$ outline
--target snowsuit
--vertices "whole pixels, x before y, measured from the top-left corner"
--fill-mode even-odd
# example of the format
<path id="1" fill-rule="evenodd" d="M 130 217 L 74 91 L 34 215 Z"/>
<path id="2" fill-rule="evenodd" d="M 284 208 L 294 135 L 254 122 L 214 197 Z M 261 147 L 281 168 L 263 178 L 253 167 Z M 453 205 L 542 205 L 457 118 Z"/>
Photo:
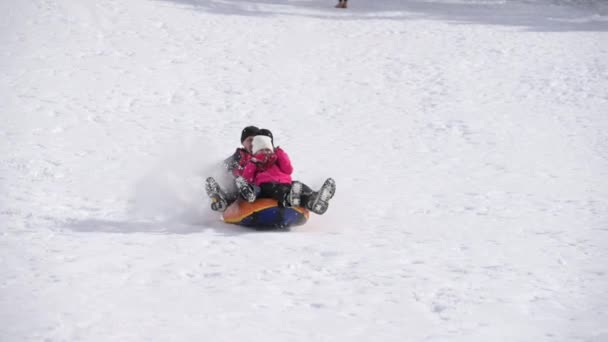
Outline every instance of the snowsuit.
<path id="1" fill-rule="evenodd" d="M 254 186 L 256 197 L 261 198 L 272 198 L 277 200 L 280 205 L 284 205 L 291 188 L 292 181 L 291 176 L 293 169 L 291 162 L 287 154 L 280 148 L 276 148 L 274 153 L 270 151 L 261 151 L 255 154 L 243 171 L 243 177 L 246 181 Z"/>
<path id="2" fill-rule="evenodd" d="M 292 180 L 291 176 L 293 169 L 291 162 L 286 152 L 277 146 L 274 153 L 262 152 L 256 153 L 245 168 L 243 173 L 243 177 L 246 181 L 254 186 L 254 190 L 257 198 L 272 198 L 278 201 L 279 206 L 291 206 L 287 199 L 291 189 L 292 184 Z M 302 189 L 300 197 L 302 205 L 306 205 L 317 193 L 305 184 L 301 183 Z"/>
<path id="3" fill-rule="evenodd" d="M 268 151 L 260 151 L 253 156 L 245 167 L 242 174 L 243 178 L 252 184 L 258 185 L 259 186 L 264 183 L 292 184 L 291 174 L 293 170 L 289 156 L 280 148 L 276 148 L 274 152 Z"/>
<path id="4" fill-rule="evenodd" d="M 271 198 L 277 200 L 279 207 L 303 206 L 318 214 L 323 214 L 327 209 L 327 201 L 332 197 L 335 190 L 335 183 L 332 178 L 327 179 L 320 191 L 314 191 L 306 185 L 300 182 L 293 182 L 291 177 L 293 167 L 287 154 L 279 147 L 274 147 L 271 131 L 261 129 L 252 141 L 252 149 L 254 154 L 245 166 L 241 176 L 236 178 L 236 183 L 242 198 L 250 203 L 259 198 Z"/>

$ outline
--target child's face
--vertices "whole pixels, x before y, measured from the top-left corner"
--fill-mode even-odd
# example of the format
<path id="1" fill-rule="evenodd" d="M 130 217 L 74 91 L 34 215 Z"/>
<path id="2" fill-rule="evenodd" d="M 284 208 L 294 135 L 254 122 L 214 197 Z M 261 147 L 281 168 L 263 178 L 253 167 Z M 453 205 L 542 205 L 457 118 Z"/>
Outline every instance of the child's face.
<path id="1" fill-rule="evenodd" d="M 243 147 L 249 152 L 251 153 L 252 151 L 252 143 L 254 136 L 248 136 L 242 143 Z"/>

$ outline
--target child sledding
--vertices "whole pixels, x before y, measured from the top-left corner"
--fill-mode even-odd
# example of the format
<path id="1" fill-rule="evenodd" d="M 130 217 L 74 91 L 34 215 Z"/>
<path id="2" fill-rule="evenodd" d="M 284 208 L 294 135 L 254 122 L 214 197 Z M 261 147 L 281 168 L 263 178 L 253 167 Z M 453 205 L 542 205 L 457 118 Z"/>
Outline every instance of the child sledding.
<path id="1" fill-rule="evenodd" d="M 235 177 L 236 191 L 227 192 L 212 178 L 207 178 L 206 183 L 207 194 L 211 199 L 211 209 L 223 213 L 224 221 L 262 229 L 267 228 L 284 228 L 294 225 L 304 224 L 309 216 L 309 211 L 321 215 L 327 211 L 330 199 L 334 196 L 336 188 L 335 181 L 329 177 L 318 191 L 314 191 L 304 183 L 292 180 L 291 176 L 293 169 L 291 162 L 287 154 L 282 148 L 274 146 L 272 133 L 266 129 L 258 129 L 254 126 L 249 126 L 242 130 L 241 138 L 242 148 L 237 149 L 233 155 L 224 161 L 227 170 Z"/>

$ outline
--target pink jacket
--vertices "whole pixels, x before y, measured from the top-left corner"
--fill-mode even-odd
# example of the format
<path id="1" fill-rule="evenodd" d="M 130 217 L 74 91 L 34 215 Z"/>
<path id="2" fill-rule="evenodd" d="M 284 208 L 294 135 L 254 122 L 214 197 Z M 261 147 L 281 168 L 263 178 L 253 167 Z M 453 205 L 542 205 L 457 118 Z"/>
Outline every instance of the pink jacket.
<path id="1" fill-rule="evenodd" d="M 293 169 L 291 162 L 287 154 L 280 148 L 276 148 L 274 154 L 257 153 L 250 162 L 246 165 L 242 175 L 244 179 L 253 184 L 259 185 L 263 183 L 270 183 L 291 184 L 292 180 L 291 176 Z"/>

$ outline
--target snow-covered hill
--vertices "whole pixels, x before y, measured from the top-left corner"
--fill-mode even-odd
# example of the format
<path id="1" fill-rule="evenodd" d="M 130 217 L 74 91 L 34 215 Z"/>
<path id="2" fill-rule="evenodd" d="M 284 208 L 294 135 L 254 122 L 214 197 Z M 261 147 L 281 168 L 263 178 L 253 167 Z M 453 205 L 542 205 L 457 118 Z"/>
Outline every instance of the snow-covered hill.
<path id="1" fill-rule="evenodd" d="M 606 5 L 599 1 L 460 1 L 350 0 L 348 10 L 335 10 L 333 1 L 311 0 L 49 0 L 1 1 L 0 7 L 0 341 L 603 341 L 608 339 L 608 26 Z M 238 147 L 240 130 L 250 123 L 273 130 L 276 142 L 291 155 L 296 177 L 317 188 L 326 176 L 335 177 L 339 188 L 328 212 L 289 233 L 259 233 L 224 224 L 210 209 L 202 187 L 202 177 L 216 173 L 217 163 Z"/>

